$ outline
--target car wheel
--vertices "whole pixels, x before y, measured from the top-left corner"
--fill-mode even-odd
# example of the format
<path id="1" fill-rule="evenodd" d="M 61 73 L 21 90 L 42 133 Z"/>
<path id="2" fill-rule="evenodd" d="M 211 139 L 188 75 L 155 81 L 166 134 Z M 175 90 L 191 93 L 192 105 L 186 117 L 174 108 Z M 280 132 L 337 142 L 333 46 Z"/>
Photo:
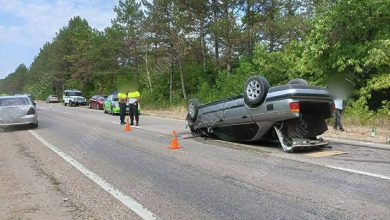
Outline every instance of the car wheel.
<path id="1" fill-rule="evenodd" d="M 72 107 L 73 105 L 72 101 L 69 101 L 69 106 Z"/>
<path id="2" fill-rule="evenodd" d="M 297 79 L 293 79 L 288 82 L 288 84 L 294 84 L 305 85 L 309 85 L 307 81 L 303 79 L 299 78 L 295 78 Z"/>
<path id="3" fill-rule="evenodd" d="M 188 112 L 190 117 L 191 121 L 195 121 L 197 117 L 200 104 L 199 100 L 197 99 L 191 99 L 189 102 Z"/>
<path id="4" fill-rule="evenodd" d="M 36 123 L 31 124 L 31 128 L 38 128 L 38 122 Z"/>
<path id="5" fill-rule="evenodd" d="M 252 76 L 247 82 L 245 86 L 244 97 L 244 101 L 247 106 L 251 108 L 255 108 L 261 105 L 264 101 L 267 95 L 269 87 L 270 87 L 269 83 L 267 79 L 261 76 Z"/>
<path id="6" fill-rule="evenodd" d="M 114 112 L 112 106 L 111 109 L 111 115 L 114 115 Z"/>
<path id="7" fill-rule="evenodd" d="M 67 104 L 64 100 L 64 106 L 67 106 Z"/>

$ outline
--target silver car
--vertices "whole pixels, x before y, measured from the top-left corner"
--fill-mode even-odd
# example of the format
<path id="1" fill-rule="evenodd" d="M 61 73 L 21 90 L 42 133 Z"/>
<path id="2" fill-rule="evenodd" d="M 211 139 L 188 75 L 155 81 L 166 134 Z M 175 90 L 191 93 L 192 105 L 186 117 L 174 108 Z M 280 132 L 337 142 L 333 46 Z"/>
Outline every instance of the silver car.
<path id="1" fill-rule="evenodd" d="M 27 96 L 23 95 L 18 96 L 0 96 L 0 127 L 3 127 L 19 125 L 29 125 L 35 128 L 38 127 L 38 116 L 34 102 Z"/>
<path id="2" fill-rule="evenodd" d="M 54 95 L 49 95 L 46 100 L 47 103 L 59 103 L 60 101 L 58 96 Z"/>
<path id="3" fill-rule="evenodd" d="M 189 105 L 189 112 L 187 116 L 187 122 L 192 132 L 202 136 L 212 135 L 227 141 L 250 142 L 264 140 L 274 140 L 279 141 L 285 152 L 289 152 L 301 148 L 325 147 L 328 143 L 317 137 L 327 130 L 326 119 L 333 117 L 334 113 L 334 108 L 333 97 L 327 89 L 308 85 L 306 81 L 301 79 L 295 79 L 290 81 L 287 85 L 276 86 L 270 88 L 268 81 L 263 77 L 259 76 L 254 76 L 249 79 L 245 85 L 243 95 L 230 98 L 212 103 L 201 105 L 197 99 L 190 100 Z"/>

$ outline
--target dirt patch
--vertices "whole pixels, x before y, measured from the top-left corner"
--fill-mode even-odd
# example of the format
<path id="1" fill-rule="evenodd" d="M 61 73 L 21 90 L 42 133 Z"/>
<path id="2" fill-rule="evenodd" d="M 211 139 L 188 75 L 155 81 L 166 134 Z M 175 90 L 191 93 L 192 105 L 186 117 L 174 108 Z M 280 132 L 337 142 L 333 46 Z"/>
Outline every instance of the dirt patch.
<path id="1" fill-rule="evenodd" d="M 347 126 L 344 127 L 345 131 L 343 132 L 336 130 L 335 130 L 330 126 L 329 125 L 329 130 L 322 135 L 324 137 L 328 137 L 346 140 L 353 140 L 370 142 L 379 143 L 383 143 L 381 144 L 388 143 L 388 142 L 390 138 L 390 129 L 384 128 L 375 128 L 376 130 L 376 134 L 375 136 L 371 136 L 372 130 L 373 129 L 369 127 Z"/>
<path id="2" fill-rule="evenodd" d="M 2 152 L 0 155 L 0 219 L 86 219 L 91 218 L 78 210 L 80 209 L 70 201 L 65 193 L 61 191 L 59 187 L 60 183 L 57 179 L 39 168 L 39 161 L 29 154 L 25 145 L 20 143 L 17 136 L 11 135 L 14 133 L 0 133 L 0 137 L 1 141 L 0 148 Z"/>
<path id="3" fill-rule="evenodd" d="M 176 107 L 171 107 L 167 109 L 162 110 L 160 109 L 142 109 L 141 113 L 144 115 L 158 117 L 168 118 L 179 119 L 184 120 L 185 119 L 187 115 L 187 110 L 183 107 L 180 106 Z"/>

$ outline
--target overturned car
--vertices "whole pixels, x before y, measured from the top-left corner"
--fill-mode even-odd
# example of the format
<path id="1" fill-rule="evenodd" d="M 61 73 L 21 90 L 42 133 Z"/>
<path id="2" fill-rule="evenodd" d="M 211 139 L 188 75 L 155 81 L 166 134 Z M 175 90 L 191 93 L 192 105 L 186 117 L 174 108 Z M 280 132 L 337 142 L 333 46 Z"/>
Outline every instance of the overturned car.
<path id="1" fill-rule="evenodd" d="M 222 140 L 240 142 L 250 142 L 266 140 L 274 140 L 279 141 L 284 151 L 291 152 L 297 149 L 317 147 L 325 147 L 328 143 L 317 137 L 322 134 L 328 129 L 325 120 L 334 116 L 334 106 L 333 97 L 327 89 L 309 85 L 304 79 L 293 79 L 286 85 L 271 87 L 270 89 L 269 82 L 264 77 L 258 76 L 253 76 L 247 81 L 242 95 L 211 103 L 202 105 L 197 99 L 190 100 L 187 118 L 187 122 L 191 132 L 201 136 L 207 136 L 211 135 L 216 136 Z"/>

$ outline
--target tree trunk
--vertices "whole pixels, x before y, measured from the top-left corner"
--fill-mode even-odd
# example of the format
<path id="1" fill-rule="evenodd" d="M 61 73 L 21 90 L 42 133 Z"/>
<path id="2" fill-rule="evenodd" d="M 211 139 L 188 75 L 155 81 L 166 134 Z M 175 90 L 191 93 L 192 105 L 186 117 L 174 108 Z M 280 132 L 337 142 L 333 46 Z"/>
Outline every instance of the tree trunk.
<path id="1" fill-rule="evenodd" d="M 215 33 L 214 35 L 214 41 L 215 63 L 217 70 L 219 67 L 219 40 L 217 35 Z M 213 0 L 213 18 L 214 22 L 217 21 L 218 17 L 217 4 L 217 0 Z"/>
<path id="2" fill-rule="evenodd" d="M 204 20 L 202 20 L 201 25 L 201 43 L 202 51 L 203 67 L 203 71 L 205 74 L 206 70 L 206 50 L 205 39 Z"/>
<path id="3" fill-rule="evenodd" d="M 173 92 L 173 60 L 171 60 L 170 62 L 171 68 L 170 66 L 169 77 L 169 97 L 170 103 L 172 102 Z"/>
<path id="4" fill-rule="evenodd" d="M 187 100 L 187 96 L 185 86 L 185 82 L 183 73 L 182 62 L 181 58 L 179 56 L 178 60 L 179 64 L 179 68 L 181 81 L 181 85 L 182 89 L 183 97 L 185 101 Z"/>
<path id="5" fill-rule="evenodd" d="M 150 76 L 149 67 L 148 57 L 148 53 L 146 53 L 145 64 L 146 71 L 147 75 L 148 82 L 150 91 L 152 92 L 150 93 L 153 93 L 153 89 Z"/>

